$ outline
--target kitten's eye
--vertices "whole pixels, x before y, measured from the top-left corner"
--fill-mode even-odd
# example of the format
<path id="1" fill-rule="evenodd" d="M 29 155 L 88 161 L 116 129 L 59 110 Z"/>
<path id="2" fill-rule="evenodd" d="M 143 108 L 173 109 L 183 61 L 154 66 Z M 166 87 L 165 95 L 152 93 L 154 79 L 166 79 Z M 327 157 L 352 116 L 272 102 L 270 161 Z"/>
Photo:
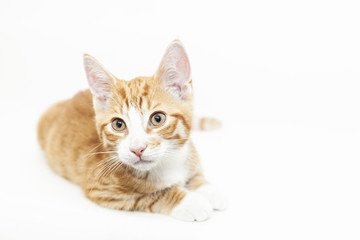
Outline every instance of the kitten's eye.
<path id="1" fill-rule="evenodd" d="M 116 131 L 122 131 L 126 130 L 126 125 L 124 121 L 120 119 L 116 118 L 118 119 L 114 119 L 112 122 L 112 128 Z"/>
<path id="2" fill-rule="evenodd" d="M 158 112 L 159 113 L 155 113 L 151 116 L 150 121 L 151 125 L 154 126 L 158 127 L 159 126 L 163 125 L 166 119 L 166 115 L 162 113 Z"/>

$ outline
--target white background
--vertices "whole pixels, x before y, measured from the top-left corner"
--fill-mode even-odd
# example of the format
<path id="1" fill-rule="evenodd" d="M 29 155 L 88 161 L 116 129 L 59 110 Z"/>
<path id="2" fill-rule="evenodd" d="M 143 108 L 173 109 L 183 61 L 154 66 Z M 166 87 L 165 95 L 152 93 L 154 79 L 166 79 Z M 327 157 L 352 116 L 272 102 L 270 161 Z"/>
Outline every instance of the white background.
<path id="1" fill-rule="evenodd" d="M 0 0 L 0 134 L 1 138 L 0 183 L 0 239 L 278 239 L 360 239 L 360 166 L 359 162 L 360 130 L 360 8 L 357 1 L 176 1 L 8 1 Z M 36 138 L 36 124 L 41 114 L 55 102 L 68 98 L 87 86 L 82 64 L 82 53 L 87 52 L 95 56 L 117 77 L 124 79 L 153 74 L 167 45 L 175 38 L 181 39 L 187 49 L 192 66 L 196 100 L 196 113 L 200 116 L 214 116 L 223 120 L 224 126 L 219 132 L 194 133 L 194 139 L 201 156 L 206 174 L 211 181 L 222 187 L 229 201 L 229 208 L 223 212 L 216 212 L 211 220 L 200 223 L 186 223 L 156 214 L 129 213 L 102 208 L 86 199 L 79 188 L 51 172 L 38 146 Z"/>

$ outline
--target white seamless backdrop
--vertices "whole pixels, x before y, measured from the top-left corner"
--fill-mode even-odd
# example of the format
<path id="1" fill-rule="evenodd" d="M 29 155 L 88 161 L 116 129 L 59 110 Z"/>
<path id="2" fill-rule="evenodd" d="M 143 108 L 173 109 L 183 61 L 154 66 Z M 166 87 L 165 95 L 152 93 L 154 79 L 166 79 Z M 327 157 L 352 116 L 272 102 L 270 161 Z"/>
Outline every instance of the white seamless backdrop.
<path id="1" fill-rule="evenodd" d="M 360 211 L 360 162 L 360 112 L 360 18 L 358 1 L 279 1 L 144 1 L 47 1 L 43 0 L 23 1 L 0 0 L 0 131 L 1 135 L 0 200 L 0 239 L 278 239 L 360 239 Z M 85 198 L 79 187 L 54 174 L 49 168 L 36 140 L 36 124 L 41 114 L 52 104 L 70 97 L 87 86 L 82 64 L 82 54 L 86 52 L 96 57 L 117 77 L 124 79 L 153 74 L 167 45 L 175 38 L 182 40 L 188 52 L 192 66 L 195 95 L 195 111 L 198 116 L 213 116 L 222 120 L 224 127 L 217 132 L 194 132 L 193 137 L 200 154 L 207 177 L 223 189 L 229 202 L 228 210 L 216 213 L 209 221 L 198 223 L 181 222 L 161 215 L 115 211 L 100 207 Z"/>

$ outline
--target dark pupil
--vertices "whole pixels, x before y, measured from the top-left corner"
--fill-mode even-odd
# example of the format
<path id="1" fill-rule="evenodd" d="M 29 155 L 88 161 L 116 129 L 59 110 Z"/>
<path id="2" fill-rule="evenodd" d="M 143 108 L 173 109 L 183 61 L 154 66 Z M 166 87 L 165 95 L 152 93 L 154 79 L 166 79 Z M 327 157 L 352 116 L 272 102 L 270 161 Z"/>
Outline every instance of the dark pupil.
<path id="1" fill-rule="evenodd" d="M 117 128 L 121 129 L 123 124 L 124 123 L 120 120 L 119 119 L 116 123 Z"/>
<path id="2" fill-rule="evenodd" d="M 155 115 L 154 118 L 157 123 L 160 123 L 161 121 L 161 116 L 159 115 Z"/>

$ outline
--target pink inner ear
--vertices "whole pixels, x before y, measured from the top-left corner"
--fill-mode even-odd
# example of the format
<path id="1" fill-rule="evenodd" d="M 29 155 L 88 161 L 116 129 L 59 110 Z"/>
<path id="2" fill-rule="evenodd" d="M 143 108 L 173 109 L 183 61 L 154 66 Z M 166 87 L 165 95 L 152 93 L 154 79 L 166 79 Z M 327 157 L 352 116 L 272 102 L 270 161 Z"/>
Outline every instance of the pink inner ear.
<path id="1" fill-rule="evenodd" d="M 175 42 L 170 45 L 165 54 L 162 61 L 158 71 L 158 75 L 162 80 L 167 91 L 173 96 L 184 100 L 188 97 L 191 92 L 192 85 L 191 80 L 191 70 L 189 60 L 185 51 L 184 47 L 179 42 Z"/>
<path id="2" fill-rule="evenodd" d="M 170 86 L 181 94 L 182 88 L 182 86 L 177 83 L 175 83 Z"/>
<path id="3" fill-rule="evenodd" d="M 89 56 L 85 56 L 84 61 L 86 74 L 91 92 L 93 94 L 94 106 L 96 109 L 105 110 L 107 106 L 108 100 L 111 96 L 112 88 L 112 82 L 111 75 L 108 73 L 106 71 L 96 60 Z"/>
<path id="4" fill-rule="evenodd" d="M 112 86 L 111 85 L 109 81 L 110 81 L 104 73 L 101 73 L 96 71 L 92 69 L 90 69 L 86 71 L 86 72 L 90 88 L 92 91 L 96 96 L 96 97 L 100 97 L 105 98 L 105 96 L 110 94 Z"/>
<path id="5" fill-rule="evenodd" d="M 106 104 L 107 98 L 104 96 L 96 96 L 96 98 L 97 102 L 101 104 L 101 106 L 105 106 Z"/>
<path id="6" fill-rule="evenodd" d="M 97 85 L 96 82 L 96 73 L 93 71 L 89 70 L 88 72 L 87 70 L 87 75 L 90 88 L 94 90 L 96 90 L 97 87 L 95 86 Z"/>
<path id="7" fill-rule="evenodd" d="M 183 54 L 176 64 L 177 69 L 180 74 L 180 79 L 181 77 L 182 84 L 187 84 L 190 80 L 190 66 L 189 61 L 187 57 L 185 52 L 181 53 Z"/>

